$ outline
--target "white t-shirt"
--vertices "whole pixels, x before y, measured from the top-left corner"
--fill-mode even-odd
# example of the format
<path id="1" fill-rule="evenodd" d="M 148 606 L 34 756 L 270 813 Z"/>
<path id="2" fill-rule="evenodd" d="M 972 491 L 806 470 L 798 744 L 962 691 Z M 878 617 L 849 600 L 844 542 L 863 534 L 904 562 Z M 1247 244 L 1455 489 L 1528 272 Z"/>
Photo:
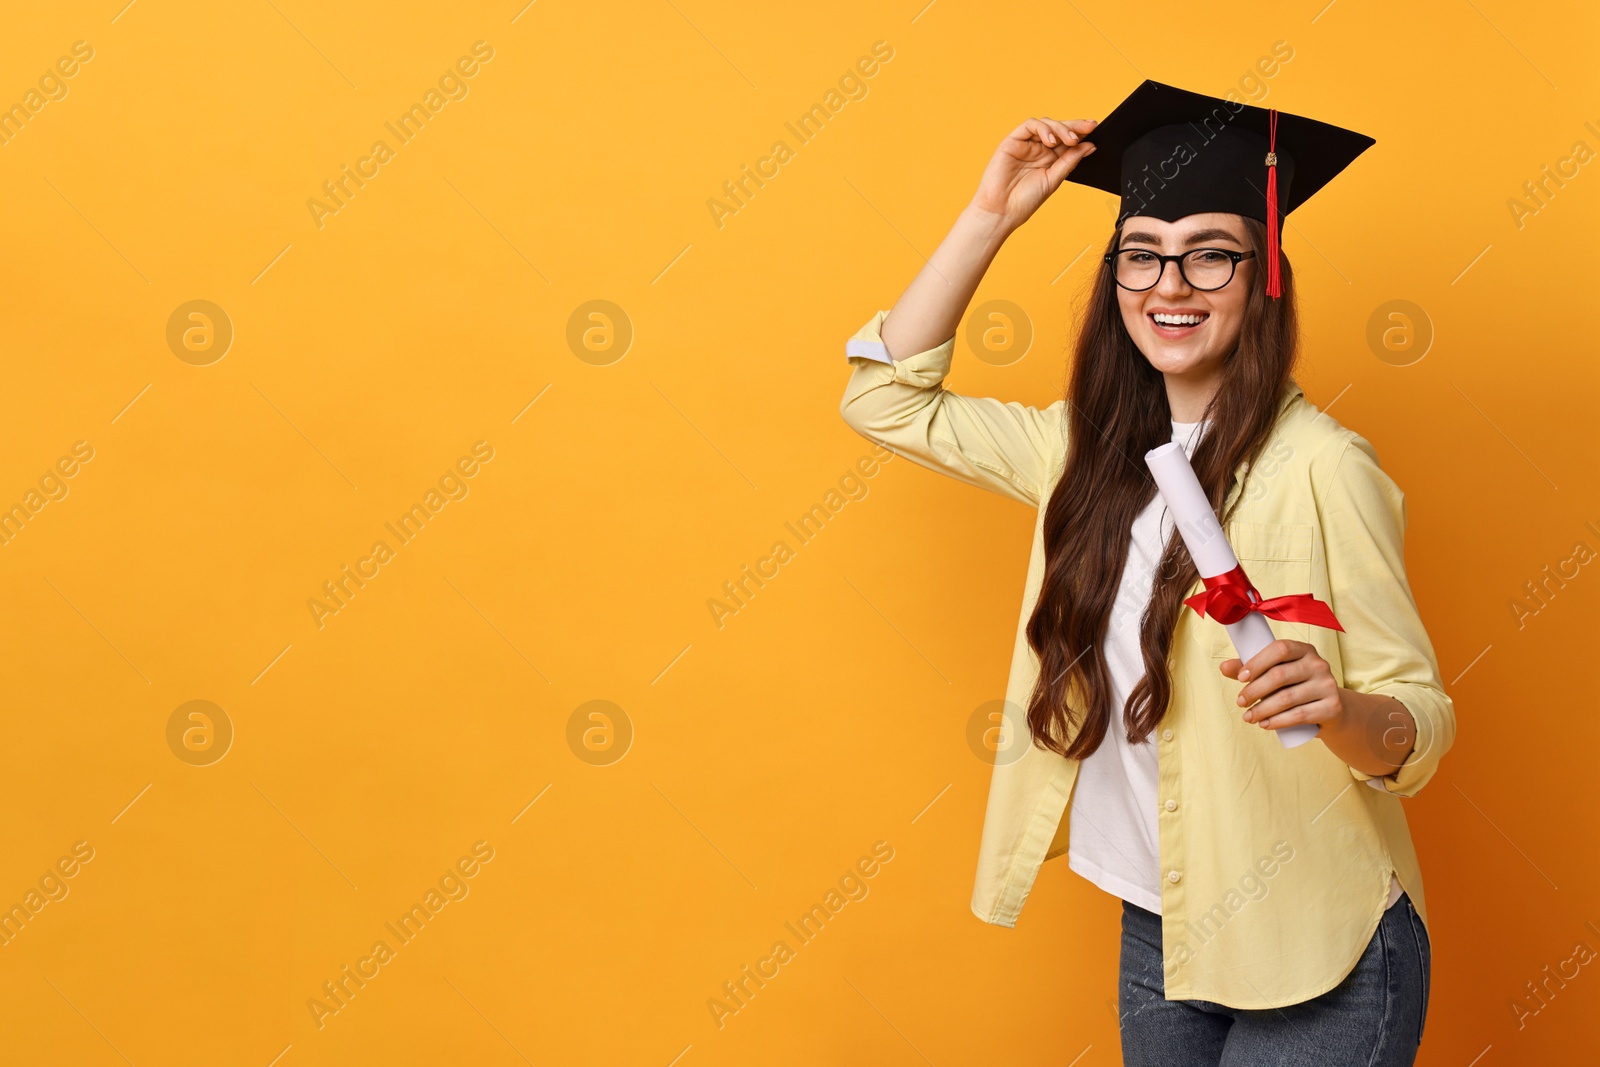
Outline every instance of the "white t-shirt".
<path id="1" fill-rule="evenodd" d="M 1159 915 L 1162 910 L 1158 820 L 1158 764 L 1153 735 L 1134 745 L 1127 741 L 1122 711 L 1133 688 L 1145 675 L 1140 638 L 1141 621 L 1152 591 L 1157 567 L 1174 526 L 1158 492 L 1134 520 L 1129 550 L 1107 628 L 1104 651 L 1112 683 L 1112 719 L 1102 744 L 1080 764 L 1070 808 L 1068 867 L 1106 892 Z M 1173 437 L 1191 458 L 1203 432 L 1202 423 L 1172 421 Z M 1400 896 L 1399 882 L 1391 877 L 1389 906 Z"/>

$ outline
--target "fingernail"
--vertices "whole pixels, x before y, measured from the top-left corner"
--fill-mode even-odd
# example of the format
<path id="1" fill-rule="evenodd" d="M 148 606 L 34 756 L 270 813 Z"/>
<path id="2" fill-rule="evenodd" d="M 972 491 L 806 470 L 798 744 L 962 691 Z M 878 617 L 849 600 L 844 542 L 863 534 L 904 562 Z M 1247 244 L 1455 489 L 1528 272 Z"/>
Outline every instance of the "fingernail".
<path id="1" fill-rule="evenodd" d="M 1243 681 L 1249 679 L 1250 673 L 1248 669 L 1241 668 L 1238 676 L 1238 680 Z"/>

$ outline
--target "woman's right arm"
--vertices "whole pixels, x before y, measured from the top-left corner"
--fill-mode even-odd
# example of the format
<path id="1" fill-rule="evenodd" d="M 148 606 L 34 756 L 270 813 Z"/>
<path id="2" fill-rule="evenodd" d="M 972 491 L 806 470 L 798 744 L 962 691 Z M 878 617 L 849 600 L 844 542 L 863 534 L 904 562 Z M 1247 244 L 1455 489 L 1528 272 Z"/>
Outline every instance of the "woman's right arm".
<path id="1" fill-rule="evenodd" d="M 1077 142 L 1096 125 L 1091 119 L 1065 123 L 1049 119 L 1028 119 L 1003 141 L 985 172 L 978 191 L 936 251 L 889 312 L 879 312 L 848 342 L 846 355 L 855 365 L 840 408 L 843 417 L 858 433 L 941 473 L 1037 507 L 1040 502 L 1051 456 L 1061 448 L 1063 401 L 1041 410 L 1015 402 L 963 396 L 941 388 L 953 353 L 955 328 L 1004 239 L 1029 217 L 1094 146 Z"/>

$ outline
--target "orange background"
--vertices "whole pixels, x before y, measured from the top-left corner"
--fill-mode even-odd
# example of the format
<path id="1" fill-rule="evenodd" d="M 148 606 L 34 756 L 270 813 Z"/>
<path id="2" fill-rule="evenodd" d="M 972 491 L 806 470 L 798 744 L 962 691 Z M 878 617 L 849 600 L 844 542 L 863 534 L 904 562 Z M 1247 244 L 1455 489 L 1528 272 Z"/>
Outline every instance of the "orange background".
<path id="1" fill-rule="evenodd" d="M 80 39 L 94 52 L 0 149 L 0 185 L 7 202 L 0 504 L 19 503 L 79 440 L 94 453 L 0 552 L 7 736 L 0 758 L 0 904 L 19 903 L 80 840 L 93 855 L 0 951 L 8 1061 L 88 1064 L 625 1063 L 1114 1064 L 1118 903 L 1052 861 L 1014 931 L 983 925 L 967 910 L 989 770 L 966 741 L 974 712 L 1001 696 L 1026 564 L 1029 511 L 895 459 L 720 629 L 706 605 L 873 449 L 839 420 L 847 336 L 898 294 L 949 227 L 1000 139 L 1026 116 L 1103 117 L 1143 76 L 1224 95 L 1282 40 L 1294 53 L 1245 98 L 1368 132 L 1378 144 L 1290 222 L 1284 242 L 1301 282 L 1307 396 L 1368 437 L 1408 495 L 1410 576 L 1461 723 L 1440 779 L 1406 806 L 1426 872 L 1436 960 L 1424 1064 L 1550 1063 L 1600 1038 L 1600 975 L 1585 967 L 1520 1027 L 1511 1002 L 1582 943 L 1600 949 L 1592 682 L 1600 572 L 1587 564 L 1520 627 L 1510 602 L 1582 543 L 1600 551 L 1592 321 L 1599 174 L 1591 162 L 1519 227 L 1506 203 L 1600 127 L 1593 6 L 1240 4 L 1215 18 L 1190 5 L 812 5 L 779 14 L 728 3 L 339 5 L 106 0 L 12 11 L 0 48 L 0 103 L 18 101 Z M 1026 358 L 996 367 L 959 344 L 952 388 L 1044 405 L 1058 395 L 1074 302 L 1113 218 L 1113 198 L 1068 185 L 1006 246 L 977 295 L 1025 308 L 1036 335 Z M 307 205 L 480 40 L 494 56 L 319 229 Z M 481 440 L 494 457 L 320 629 L 307 606 Z M 216 303 L 235 333 L 223 358 L 198 366 L 168 348 L 168 318 L 191 299 Z M 358 961 L 479 842 L 493 853 L 382 966 Z M 1397 298 L 1420 306 L 1436 336 L 1420 361 L 1369 348 L 1368 318 Z M 881 40 L 894 54 L 807 145 L 785 130 Z M 814 942 L 785 930 L 879 842 L 893 852 Z M 706 1003 L 783 938 L 796 951 L 764 989 L 719 1027 Z M 794 156 L 720 229 L 706 203 L 782 138 Z M 615 303 L 633 334 L 628 350 L 569 346 L 569 319 L 593 299 Z M 335 1015 L 307 1008 L 346 965 L 379 969 Z M 197 699 L 222 709 L 187 750 L 173 712 Z M 575 711 L 597 699 L 618 709 L 569 729 Z"/>

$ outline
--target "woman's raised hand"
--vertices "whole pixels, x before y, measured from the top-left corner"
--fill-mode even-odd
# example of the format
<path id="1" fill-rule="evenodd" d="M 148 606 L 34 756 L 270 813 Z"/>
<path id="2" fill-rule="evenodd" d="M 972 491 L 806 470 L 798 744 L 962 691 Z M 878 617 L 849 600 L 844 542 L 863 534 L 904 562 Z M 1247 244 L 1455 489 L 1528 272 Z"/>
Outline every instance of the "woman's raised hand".
<path id="1" fill-rule="evenodd" d="M 977 193 L 961 212 L 951 230 L 912 281 L 883 322 L 880 336 L 893 360 L 928 350 L 951 338 L 988 267 L 1009 233 L 1029 218 L 1094 146 L 1078 142 L 1098 125 L 1095 120 L 1062 121 L 1030 118 L 1004 139 L 987 166 Z"/>
<path id="2" fill-rule="evenodd" d="M 1047 118 L 1028 118 L 1001 142 L 984 173 L 972 202 L 974 209 L 994 216 L 998 229 L 1008 233 L 1024 223 L 1061 183 L 1080 161 L 1096 149 L 1091 142 L 1079 142 L 1097 126 L 1097 120 L 1058 120 Z"/>

